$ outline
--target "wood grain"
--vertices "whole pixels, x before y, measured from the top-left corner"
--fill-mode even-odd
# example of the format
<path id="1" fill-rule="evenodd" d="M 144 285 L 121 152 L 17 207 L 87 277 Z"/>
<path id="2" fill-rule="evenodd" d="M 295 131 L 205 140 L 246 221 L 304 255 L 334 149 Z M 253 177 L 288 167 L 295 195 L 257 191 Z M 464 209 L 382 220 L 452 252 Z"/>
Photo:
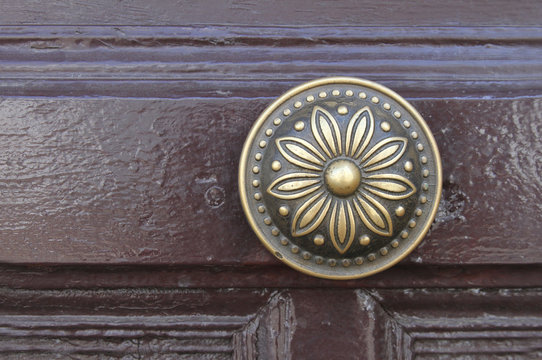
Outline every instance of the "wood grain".
<path id="1" fill-rule="evenodd" d="M 245 222 L 237 196 L 237 165 L 242 144 L 252 122 L 268 103 L 266 99 L 188 99 L 168 100 L 122 99 L 6 99 L 0 103 L 1 113 L 0 189 L 4 211 L 0 215 L 1 261 L 16 263 L 68 264 L 79 263 L 222 265 L 275 264 Z M 539 234 L 542 230 L 537 220 L 541 210 L 540 175 L 542 150 L 539 141 L 542 99 L 531 97 L 511 100 L 419 99 L 413 101 L 433 130 L 442 153 L 445 183 L 442 203 L 431 233 L 406 262 L 447 265 L 468 264 L 538 263 L 542 255 Z"/>
<path id="2" fill-rule="evenodd" d="M 458 358 L 493 359 L 536 359 L 542 354 L 540 325 L 542 324 L 539 289 L 497 289 L 493 290 L 473 289 L 462 291 L 447 289 L 445 290 L 406 290 L 402 291 L 384 290 L 370 293 L 386 311 L 387 315 L 393 319 L 408 335 L 406 350 L 401 354 L 404 358 L 427 359 Z"/>
<path id="3" fill-rule="evenodd" d="M 69 291 L 25 292 L 0 291 L 0 357 L 5 358 L 26 358 L 37 359 L 49 357 L 62 358 L 110 358 L 199 359 L 252 359 L 256 358 L 289 359 L 291 332 L 295 332 L 291 303 L 287 294 L 265 291 L 230 290 L 226 292 L 205 290 L 183 291 L 174 290 L 150 291 L 127 289 L 87 292 L 73 289 Z"/>
<path id="4" fill-rule="evenodd" d="M 483 28 L 479 27 L 452 28 L 444 27 L 372 27 L 352 26 L 329 29 L 322 27 L 295 28 L 230 26 L 193 27 L 121 27 L 9 26 L 0 29 L 0 94 L 5 96 L 86 97 L 188 98 L 197 97 L 242 98 L 265 97 L 273 98 L 299 83 L 323 76 L 348 75 L 378 81 L 409 97 L 498 97 L 539 95 L 542 91 L 542 31 L 540 27 Z"/>
<path id="5" fill-rule="evenodd" d="M 542 359 L 542 245 L 540 217 L 542 210 L 542 26 L 542 8 L 537 1 L 471 0 L 422 2 L 318 1 L 173 1 L 0 1 L 0 355 L 3 359 L 98 358 L 207 359 L 498 359 Z M 442 153 L 444 172 L 443 197 L 434 225 L 421 246 L 401 264 L 367 279 L 338 282 L 308 277 L 283 265 L 266 253 L 244 219 L 237 195 L 237 166 L 242 143 L 255 118 L 272 100 L 291 87 L 316 77 L 346 75 L 378 81 L 412 101 L 432 128 Z"/>
<path id="6" fill-rule="evenodd" d="M 82 1 L 66 0 L 44 3 L 37 0 L 27 0 L 14 2 L 3 1 L 1 7 L 0 24 L 7 25 L 40 24 L 85 25 L 166 25 L 211 24 L 283 25 L 293 26 L 302 25 L 326 25 L 337 26 L 357 24 L 372 26 L 380 26 L 404 24 L 409 25 L 463 26 L 474 25 L 480 26 L 534 25 L 539 25 L 542 12 L 536 1 L 522 0 L 511 2 L 502 0 L 494 1 L 486 0 L 473 2 L 468 0 L 428 2 L 406 2 L 399 0 L 392 0 L 380 5 L 368 0 L 360 1 L 346 0 L 339 3 L 328 1 L 315 2 L 304 0 L 270 2 L 253 0 L 218 2 L 210 0 L 191 2 L 169 0 L 160 2 L 159 6 L 141 0 L 126 2 L 114 3 L 104 0 Z"/>
<path id="7" fill-rule="evenodd" d="M 217 291 L 200 289 L 187 291 L 118 288 L 105 291 L 86 291 L 75 289 L 60 291 L 0 290 L 0 353 L 3 358 L 24 358 L 41 359 L 47 356 L 87 358 L 106 357 L 132 357 L 218 359 L 284 359 L 297 358 L 328 359 L 339 354 L 342 359 L 379 359 L 494 358 L 533 359 L 541 355 L 542 295 L 540 289 L 457 289 L 451 288 L 429 289 L 284 289 L 280 291 L 231 289 Z"/>

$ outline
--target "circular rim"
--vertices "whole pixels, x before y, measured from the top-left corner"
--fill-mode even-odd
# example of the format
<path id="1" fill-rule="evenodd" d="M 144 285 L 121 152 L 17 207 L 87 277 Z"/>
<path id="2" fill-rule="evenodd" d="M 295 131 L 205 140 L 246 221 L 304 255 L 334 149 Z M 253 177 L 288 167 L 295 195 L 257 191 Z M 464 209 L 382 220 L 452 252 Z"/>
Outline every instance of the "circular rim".
<path id="1" fill-rule="evenodd" d="M 283 104 L 287 100 L 299 93 L 318 86 L 334 84 L 351 84 L 366 87 L 380 92 L 390 97 L 403 107 L 418 123 L 429 143 L 434 156 L 436 167 L 436 184 L 435 199 L 428 217 L 421 231 L 415 241 L 396 258 L 385 264 L 381 267 L 370 271 L 354 275 L 328 275 L 312 271 L 297 264 L 285 257 L 278 259 L 296 270 L 308 275 L 326 279 L 342 280 L 355 279 L 367 277 L 383 271 L 395 265 L 411 253 L 423 240 L 435 218 L 442 192 L 442 168 L 440 154 L 433 135 L 425 121 L 419 113 L 409 102 L 392 90 L 380 84 L 364 79 L 349 77 L 328 77 L 309 81 L 289 90 L 274 101 L 262 112 L 252 127 L 245 141 L 240 158 L 238 177 L 239 195 L 244 212 L 251 227 L 263 244 L 272 254 L 276 251 L 267 240 L 265 236 L 257 225 L 249 207 L 246 189 L 246 172 L 249 154 L 253 143 L 260 129 L 270 114 Z"/>

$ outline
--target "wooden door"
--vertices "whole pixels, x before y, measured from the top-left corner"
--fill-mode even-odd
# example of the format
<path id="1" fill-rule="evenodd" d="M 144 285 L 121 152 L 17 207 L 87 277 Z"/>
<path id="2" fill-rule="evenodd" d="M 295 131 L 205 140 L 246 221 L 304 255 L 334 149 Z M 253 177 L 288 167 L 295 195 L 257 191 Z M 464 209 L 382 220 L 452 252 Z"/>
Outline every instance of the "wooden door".
<path id="1" fill-rule="evenodd" d="M 542 359 L 542 144 L 542 6 L 536 1 L 436 1 L 431 3 L 347 1 L 180 1 L 24 1 L 0 2 L 0 358 L 13 359 L 89 358 L 210 359 Z M 418 249 L 396 267 L 370 278 L 348 281 L 321 280 L 295 272 L 270 256 L 246 223 L 238 198 L 237 169 L 242 143 L 253 121 L 272 100 L 291 87 L 315 78 L 338 75 L 368 78 L 396 90 L 418 108 L 435 135 L 442 156 L 444 173 L 443 196 L 433 228 Z"/>

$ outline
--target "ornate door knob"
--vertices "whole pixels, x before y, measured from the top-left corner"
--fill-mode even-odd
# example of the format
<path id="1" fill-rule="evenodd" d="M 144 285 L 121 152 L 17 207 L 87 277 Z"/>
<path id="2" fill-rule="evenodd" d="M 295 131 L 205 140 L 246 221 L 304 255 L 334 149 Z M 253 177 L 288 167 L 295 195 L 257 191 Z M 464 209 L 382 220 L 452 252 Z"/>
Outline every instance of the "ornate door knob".
<path id="1" fill-rule="evenodd" d="M 278 258 L 295 269 L 314 276 L 335 279 L 349 279 L 368 276 L 393 266 L 413 250 L 426 234 L 435 216 L 441 193 L 441 167 L 439 153 L 434 139 L 427 125 L 418 112 L 404 99 L 386 87 L 370 81 L 352 78 L 336 77 L 315 80 L 292 89 L 273 102 L 259 117 L 248 135 L 241 156 L 239 172 L 239 185 L 241 201 L 249 223 L 264 245 Z"/>

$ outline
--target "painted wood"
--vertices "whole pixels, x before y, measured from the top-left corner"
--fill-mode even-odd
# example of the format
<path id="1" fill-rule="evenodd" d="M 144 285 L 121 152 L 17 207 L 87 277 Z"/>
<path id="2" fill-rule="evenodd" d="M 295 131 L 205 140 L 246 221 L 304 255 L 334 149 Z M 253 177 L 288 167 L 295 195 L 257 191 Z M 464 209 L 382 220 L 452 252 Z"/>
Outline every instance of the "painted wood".
<path id="1" fill-rule="evenodd" d="M 237 195 L 237 165 L 242 144 L 252 122 L 268 103 L 267 99 L 212 99 L 192 98 L 172 100 L 124 99 L 69 99 L 5 98 L 1 103 L 0 184 L 3 206 L 9 210 L 0 214 L 0 242 L 4 251 L 0 256 L 3 262 L 48 264 L 79 263 L 218 265 L 270 265 L 276 262 L 260 244 L 244 220 Z M 537 263 L 542 256 L 540 213 L 542 200 L 539 171 L 542 148 L 537 134 L 541 132 L 542 101 L 538 96 L 513 99 L 416 99 L 412 102 L 427 120 L 441 149 L 445 181 L 441 206 L 431 232 L 406 262 L 445 265 L 470 264 L 514 264 Z"/>
<path id="2" fill-rule="evenodd" d="M 7 96 L 82 97 L 191 98 L 195 97 L 242 98 L 274 98 L 295 85 L 318 77 L 344 75 L 366 78 L 381 82 L 407 97 L 447 98 L 532 96 L 541 94 L 542 75 L 541 56 L 542 32 L 539 27 L 512 26 L 508 27 L 370 27 L 357 25 L 332 28 L 312 26 L 299 28 L 277 27 L 217 26 L 151 27 L 119 26 L 10 26 L 0 28 L 1 79 L 0 93 Z"/>
<path id="3" fill-rule="evenodd" d="M 75 289 L 60 291 L 29 290 L 23 291 L 4 290 L 0 292 L 0 355 L 5 358 L 43 358 L 60 355 L 81 358 L 106 357 L 226 359 L 283 359 L 298 358 L 327 359 L 334 356 L 343 359 L 372 359 L 501 358 L 527 359 L 539 357 L 541 353 L 542 295 L 539 289 L 455 289 L 451 288 L 421 289 L 340 290 L 336 289 L 284 289 L 279 291 L 234 289 L 213 291 L 201 289 L 186 290 L 118 289 L 88 291 Z M 24 306 L 25 314 L 19 313 Z"/>
<path id="4" fill-rule="evenodd" d="M 143 0 L 115 3 L 104 0 L 96 0 L 85 2 L 66 0 L 44 3 L 38 0 L 28 0 L 13 2 L 3 0 L 0 23 L 6 25 L 45 24 L 82 25 L 152 25 L 219 24 L 234 25 L 239 24 L 258 25 L 301 26 L 307 25 L 334 26 L 361 24 L 371 26 L 403 25 L 436 26 L 480 26 L 539 25 L 542 11 L 535 0 L 520 0 L 512 2 L 502 0 L 485 0 L 473 2 L 468 0 L 409 3 L 399 0 L 393 0 L 380 4 L 370 1 L 343 0 L 338 4 L 332 1 L 322 1 L 316 2 L 305 0 L 270 2 L 253 0 L 217 2 L 212 0 L 180 2 L 173 0 L 162 1 L 158 4 L 152 4 Z"/>
<path id="5" fill-rule="evenodd" d="M 374 2 L 362 1 L 234 1 L 162 2 L 52 1 L 0 1 L 0 357 L 8 359 L 94 358 L 213 359 L 542 359 L 541 228 L 542 34 L 542 7 L 535 1 Z M 289 269 L 271 257 L 248 228 L 237 199 L 237 164 L 242 143 L 253 121 L 271 100 L 296 84 L 319 77 L 338 75 L 365 77 L 393 88 L 418 108 L 435 134 L 443 158 L 444 180 L 443 197 L 435 223 L 423 244 L 398 266 L 368 279 L 339 282 L 312 278 Z"/>

